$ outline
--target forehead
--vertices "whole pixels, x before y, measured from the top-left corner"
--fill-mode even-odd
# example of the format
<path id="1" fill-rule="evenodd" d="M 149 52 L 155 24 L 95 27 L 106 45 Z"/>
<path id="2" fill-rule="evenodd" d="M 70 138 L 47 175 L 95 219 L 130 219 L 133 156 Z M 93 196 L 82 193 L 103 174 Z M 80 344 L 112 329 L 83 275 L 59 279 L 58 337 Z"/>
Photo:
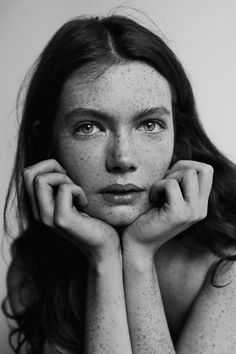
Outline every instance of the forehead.
<path id="1" fill-rule="evenodd" d="M 82 73 L 80 69 L 72 75 L 66 82 L 61 93 L 61 103 L 65 109 L 72 109 L 78 106 L 87 106 L 111 110 L 132 108 L 142 108 L 148 106 L 166 105 L 169 109 L 171 105 L 171 92 L 170 87 L 166 79 L 153 68 L 145 63 L 139 62 L 133 62 L 129 63 L 121 64 L 111 66 L 100 76 L 93 73 Z"/>

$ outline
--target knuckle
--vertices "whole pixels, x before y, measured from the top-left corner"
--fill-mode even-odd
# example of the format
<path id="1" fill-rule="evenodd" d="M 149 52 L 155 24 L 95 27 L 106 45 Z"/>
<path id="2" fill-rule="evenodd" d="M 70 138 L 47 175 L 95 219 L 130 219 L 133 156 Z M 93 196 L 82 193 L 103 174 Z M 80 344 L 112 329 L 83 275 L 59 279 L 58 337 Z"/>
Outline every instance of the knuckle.
<path id="1" fill-rule="evenodd" d="M 67 221 L 65 216 L 60 214 L 61 213 L 57 213 L 56 215 L 55 213 L 54 220 L 54 225 L 59 228 L 64 229 L 67 227 Z"/>
<path id="2" fill-rule="evenodd" d="M 44 183 L 45 179 L 43 175 L 37 175 L 34 179 L 34 183 L 36 186 L 40 186 Z"/>
<path id="3" fill-rule="evenodd" d="M 52 158 L 48 160 L 49 164 L 54 168 L 61 170 L 62 168 L 62 167 L 58 161 L 56 159 Z"/>
<path id="4" fill-rule="evenodd" d="M 211 172 L 212 176 L 214 172 L 214 169 L 212 165 L 208 165 L 208 170 L 210 174 Z"/>
<path id="5" fill-rule="evenodd" d="M 61 183 L 59 187 L 59 190 L 58 191 L 62 193 L 67 193 L 70 189 L 70 185 L 67 183 Z"/>
<path id="6" fill-rule="evenodd" d="M 184 173 L 185 173 L 186 176 L 191 177 L 195 176 L 197 174 L 196 170 L 192 168 L 187 168 L 189 169 L 186 169 Z"/>
<path id="7" fill-rule="evenodd" d="M 190 169 L 187 169 L 187 172 L 190 174 L 196 174 L 197 173 L 196 169 L 192 168 L 188 168 Z"/>
<path id="8" fill-rule="evenodd" d="M 23 174 L 24 178 L 27 178 L 31 176 L 31 168 L 27 167 L 28 168 L 23 169 Z"/>
<path id="9" fill-rule="evenodd" d="M 178 183 L 176 179 L 172 178 L 168 178 L 167 180 L 166 178 L 166 184 L 167 188 L 172 188 L 176 187 L 176 186 Z"/>
<path id="10" fill-rule="evenodd" d="M 51 159 L 48 159 L 48 163 L 53 164 L 58 164 L 57 160 L 53 158 L 49 158 Z"/>
<path id="11" fill-rule="evenodd" d="M 182 166 L 182 165 L 184 162 L 184 160 L 178 160 L 175 164 L 176 167 Z"/>
<path id="12" fill-rule="evenodd" d="M 203 172 L 213 174 L 214 173 L 214 169 L 212 165 L 206 164 L 204 164 L 203 167 Z"/>

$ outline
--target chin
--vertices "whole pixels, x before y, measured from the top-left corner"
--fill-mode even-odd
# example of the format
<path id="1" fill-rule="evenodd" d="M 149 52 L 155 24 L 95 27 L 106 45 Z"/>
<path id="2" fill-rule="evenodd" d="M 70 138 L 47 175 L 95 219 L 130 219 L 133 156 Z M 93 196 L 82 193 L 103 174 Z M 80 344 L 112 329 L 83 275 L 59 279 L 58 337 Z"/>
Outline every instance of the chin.
<path id="1" fill-rule="evenodd" d="M 106 215 L 99 218 L 105 222 L 114 227 L 122 227 L 127 226 L 134 222 L 134 220 L 139 216 L 126 215 L 122 215 L 110 217 Z"/>
<path id="2" fill-rule="evenodd" d="M 128 206 L 119 206 L 119 207 L 112 208 L 114 207 L 106 208 L 101 208 L 97 210 L 86 210 L 86 211 L 89 215 L 97 218 L 116 228 L 120 228 L 125 227 L 129 225 L 134 222 L 137 218 L 148 210 L 147 208 L 140 208 Z"/>

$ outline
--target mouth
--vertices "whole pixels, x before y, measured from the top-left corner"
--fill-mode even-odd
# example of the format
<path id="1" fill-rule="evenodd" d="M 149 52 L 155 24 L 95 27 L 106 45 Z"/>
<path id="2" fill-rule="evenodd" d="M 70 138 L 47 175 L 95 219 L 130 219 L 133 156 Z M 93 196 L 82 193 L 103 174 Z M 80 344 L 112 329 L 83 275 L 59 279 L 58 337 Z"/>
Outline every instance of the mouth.
<path id="1" fill-rule="evenodd" d="M 141 193 L 145 190 L 133 184 L 119 185 L 121 184 L 113 184 L 101 190 L 100 192 L 102 195 L 103 199 L 107 202 L 112 205 L 115 204 L 130 204 L 134 203 L 138 198 L 139 200 Z"/>
<path id="2" fill-rule="evenodd" d="M 124 184 L 126 185 L 118 184 L 113 184 L 111 185 L 106 187 L 101 190 L 100 193 L 123 193 L 136 192 L 140 192 L 145 190 L 133 184 Z"/>

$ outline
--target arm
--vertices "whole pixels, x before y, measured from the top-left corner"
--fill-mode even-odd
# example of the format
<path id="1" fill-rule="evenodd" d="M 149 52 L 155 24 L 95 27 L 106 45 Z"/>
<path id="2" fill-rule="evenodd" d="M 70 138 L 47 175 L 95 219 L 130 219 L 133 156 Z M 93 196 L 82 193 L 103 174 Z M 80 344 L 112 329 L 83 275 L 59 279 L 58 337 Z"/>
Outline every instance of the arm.
<path id="1" fill-rule="evenodd" d="M 107 353 L 131 353 L 131 348 L 125 307 L 119 235 L 113 227 L 104 222 L 85 213 L 83 209 L 88 203 L 85 193 L 81 187 L 73 183 L 62 166 L 54 159 L 40 162 L 24 170 L 24 179 L 26 189 L 30 198 L 35 219 L 54 229 L 58 233 L 58 237 L 64 237 L 87 256 L 89 264 L 85 342 L 85 353 L 101 353 L 104 347 Z"/>
<path id="2" fill-rule="evenodd" d="M 123 284 L 122 267 L 121 255 L 117 253 L 113 255 L 107 260 L 103 261 L 98 264 L 90 266 L 88 277 L 87 308 L 85 334 L 85 353 L 92 354 L 104 352 L 107 353 L 123 353 L 127 354 L 132 353 L 125 305 Z"/>
<path id="3" fill-rule="evenodd" d="M 157 206 L 153 208 L 138 218 L 130 225 L 125 229 L 122 237 L 124 258 L 125 289 L 127 306 L 127 311 L 133 349 L 135 354 L 140 354 L 145 352 L 152 353 L 175 353 L 168 327 L 160 292 L 157 276 L 154 265 L 154 256 L 159 248 L 169 240 L 206 216 L 207 204 L 212 182 L 213 169 L 207 165 L 191 161 L 179 161 L 171 169 L 165 179 L 156 182 L 152 187 L 150 194 L 150 201 L 157 204 Z M 160 192 L 165 194 L 165 202 L 159 207 L 158 200 Z"/>
<path id="4" fill-rule="evenodd" d="M 151 256 L 143 257 L 133 250 L 132 252 L 124 251 L 124 279 L 128 319 L 129 317 L 130 330 L 133 348 L 133 353 L 137 354 L 146 353 L 171 354 L 175 353 L 168 327 L 162 301 L 155 267 L 154 260 Z"/>

